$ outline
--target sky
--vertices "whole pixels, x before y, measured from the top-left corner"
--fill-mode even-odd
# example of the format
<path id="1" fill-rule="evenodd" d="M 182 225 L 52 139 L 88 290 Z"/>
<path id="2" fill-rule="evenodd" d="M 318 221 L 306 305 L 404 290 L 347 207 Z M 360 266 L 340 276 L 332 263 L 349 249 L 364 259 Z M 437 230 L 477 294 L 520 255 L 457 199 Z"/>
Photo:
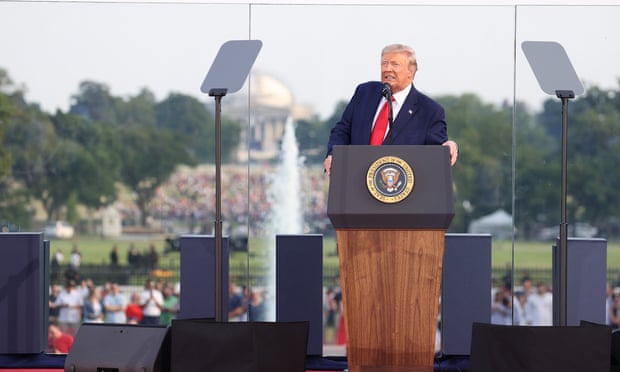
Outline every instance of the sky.
<path id="1" fill-rule="evenodd" d="M 488 103 L 512 102 L 514 96 L 536 109 L 549 96 L 540 89 L 519 45 L 525 40 L 555 41 L 563 46 L 579 78 L 585 86 L 597 85 L 603 88 L 616 88 L 620 72 L 620 35 L 614 25 L 620 17 L 620 2 L 601 2 L 610 5 L 518 6 L 505 2 L 453 1 L 447 5 L 408 5 L 411 1 L 393 1 L 374 6 L 372 1 L 330 2 L 319 0 L 288 4 L 275 1 L 249 5 L 247 1 L 234 4 L 206 2 L 46 2 L 0 1 L 0 68 L 5 68 L 15 83 L 25 86 L 27 100 L 39 103 L 45 111 L 66 110 L 81 81 L 90 80 L 106 84 L 114 96 L 134 96 L 145 86 L 160 100 L 172 92 L 191 95 L 203 100 L 211 99 L 200 91 L 200 87 L 221 45 L 228 40 L 259 39 L 264 43 L 252 70 L 271 75 L 290 88 L 297 103 L 312 106 L 323 119 L 331 114 L 337 102 L 349 99 L 358 83 L 379 78 L 380 48 L 394 42 L 409 44 L 416 50 L 419 68 L 414 82 L 417 88 L 432 96 L 475 93 Z"/>

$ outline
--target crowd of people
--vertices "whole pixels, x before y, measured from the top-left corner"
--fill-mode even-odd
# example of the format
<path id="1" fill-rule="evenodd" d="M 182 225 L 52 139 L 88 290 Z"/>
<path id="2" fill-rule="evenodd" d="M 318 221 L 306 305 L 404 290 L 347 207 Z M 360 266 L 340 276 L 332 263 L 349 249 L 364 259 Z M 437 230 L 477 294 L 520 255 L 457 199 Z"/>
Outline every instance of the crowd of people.
<path id="1" fill-rule="evenodd" d="M 521 281 L 520 288 L 513 292 L 509 286 L 500 287 L 495 290 L 491 307 L 491 324 L 516 325 L 553 326 L 553 298 L 550 286 L 542 282 L 538 282 L 534 287 L 532 280 L 529 276 L 524 276 Z"/>
<path id="2" fill-rule="evenodd" d="M 333 285 L 326 288 L 324 292 L 323 305 L 324 344 L 329 344 L 346 345 L 346 335 L 344 325 L 342 298 L 342 294 L 340 282 L 340 277 L 335 277 Z"/>
<path id="3" fill-rule="evenodd" d="M 151 218 L 173 224 L 179 222 L 189 226 L 189 231 L 196 233 L 209 233 L 215 213 L 213 198 L 215 194 L 215 170 L 208 167 L 182 169 L 173 174 L 157 191 L 149 211 Z M 275 166 L 267 165 L 247 167 L 236 165 L 224 165 L 222 172 L 222 217 L 229 225 L 231 229 L 235 226 L 246 226 L 248 222 L 251 235 L 262 235 L 268 227 L 270 210 L 272 210 L 273 198 L 270 194 L 270 187 L 275 181 Z M 309 166 L 304 168 L 300 196 L 306 232 L 321 233 L 330 228 L 326 213 L 328 180 L 323 173 L 322 166 Z M 139 220 L 139 212 L 133 205 L 119 205 L 124 220 Z"/>
<path id="4" fill-rule="evenodd" d="M 98 287 L 90 278 L 78 282 L 70 278 L 64 287 L 57 284 L 51 285 L 49 299 L 48 353 L 68 353 L 80 326 L 85 323 L 132 324 L 151 325 L 170 325 L 180 312 L 180 284 L 159 280 L 148 279 L 141 291 L 128 287 L 123 291 L 118 283 L 108 282 Z M 246 286 L 241 286 L 231 281 L 229 285 L 228 321 L 267 321 L 268 317 L 265 300 L 265 290 L 258 288 L 250 289 Z"/>
<path id="5" fill-rule="evenodd" d="M 107 282 L 102 286 L 96 286 L 91 279 L 85 279 L 78 283 L 70 278 L 64 287 L 56 284 L 51 285 L 49 300 L 49 317 L 48 352 L 68 352 L 81 324 L 90 323 L 169 325 L 179 312 L 180 308 L 180 285 L 163 281 L 147 280 L 143 290 L 126 293 L 122 293 L 118 283 Z"/>
<path id="6" fill-rule="evenodd" d="M 551 287 L 545 283 L 540 282 L 533 286 L 529 276 L 523 276 L 520 287 L 513 293 L 508 286 L 504 286 L 495 290 L 491 307 L 491 323 L 495 324 L 512 325 L 520 325 L 549 326 L 553 325 L 553 298 Z M 606 294 L 605 309 L 601 309 L 601 315 L 605 313 L 605 324 L 609 326 L 613 329 L 620 329 L 620 282 L 615 285 L 608 283 L 606 290 Z"/>

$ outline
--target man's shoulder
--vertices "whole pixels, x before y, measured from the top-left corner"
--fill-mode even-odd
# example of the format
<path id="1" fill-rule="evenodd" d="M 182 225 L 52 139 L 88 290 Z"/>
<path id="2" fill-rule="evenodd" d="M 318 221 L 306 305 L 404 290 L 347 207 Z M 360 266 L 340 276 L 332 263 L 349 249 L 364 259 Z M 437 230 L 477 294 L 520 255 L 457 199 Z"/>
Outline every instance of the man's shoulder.
<path id="1" fill-rule="evenodd" d="M 417 89 L 415 85 L 412 85 L 410 94 L 412 94 L 416 95 L 418 100 L 427 103 L 435 105 L 440 105 L 437 101 L 421 91 Z"/>
<path id="2" fill-rule="evenodd" d="M 360 83 L 357 87 L 358 90 L 363 89 L 376 89 L 382 87 L 382 83 L 379 81 L 368 81 L 366 82 Z"/>
<path id="3" fill-rule="evenodd" d="M 416 95 L 416 100 L 419 104 L 428 108 L 432 108 L 434 110 L 444 110 L 443 106 L 437 101 L 434 99 L 423 93 L 419 91 L 414 88 L 412 88 L 412 93 Z"/>

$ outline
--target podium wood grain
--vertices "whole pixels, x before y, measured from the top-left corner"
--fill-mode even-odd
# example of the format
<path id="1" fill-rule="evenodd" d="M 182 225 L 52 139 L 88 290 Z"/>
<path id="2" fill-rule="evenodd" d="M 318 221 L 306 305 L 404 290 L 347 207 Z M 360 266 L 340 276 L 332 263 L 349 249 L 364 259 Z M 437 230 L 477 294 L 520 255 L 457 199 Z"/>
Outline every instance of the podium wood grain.
<path id="1" fill-rule="evenodd" d="M 433 366 L 444 248 L 445 229 L 415 230 L 336 229 L 340 265 L 347 344 L 347 355 L 349 370 L 358 370 L 374 366 L 385 366 L 426 369 Z"/>

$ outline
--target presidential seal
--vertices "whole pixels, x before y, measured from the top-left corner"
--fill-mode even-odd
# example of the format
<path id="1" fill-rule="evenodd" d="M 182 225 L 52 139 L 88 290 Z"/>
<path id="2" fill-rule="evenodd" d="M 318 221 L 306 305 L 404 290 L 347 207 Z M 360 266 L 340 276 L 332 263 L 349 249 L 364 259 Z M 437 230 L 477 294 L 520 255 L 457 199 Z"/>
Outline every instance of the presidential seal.
<path id="1" fill-rule="evenodd" d="M 405 199 L 412 192 L 414 185 L 414 174 L 412 169 L 408 163 L 402 159 L 394 156 L 385 156 L 374 161 L 369 168 L 366 175 L 367 187 L 370 193 L 375 199 L 384 203 L 397 203 Z"/>

